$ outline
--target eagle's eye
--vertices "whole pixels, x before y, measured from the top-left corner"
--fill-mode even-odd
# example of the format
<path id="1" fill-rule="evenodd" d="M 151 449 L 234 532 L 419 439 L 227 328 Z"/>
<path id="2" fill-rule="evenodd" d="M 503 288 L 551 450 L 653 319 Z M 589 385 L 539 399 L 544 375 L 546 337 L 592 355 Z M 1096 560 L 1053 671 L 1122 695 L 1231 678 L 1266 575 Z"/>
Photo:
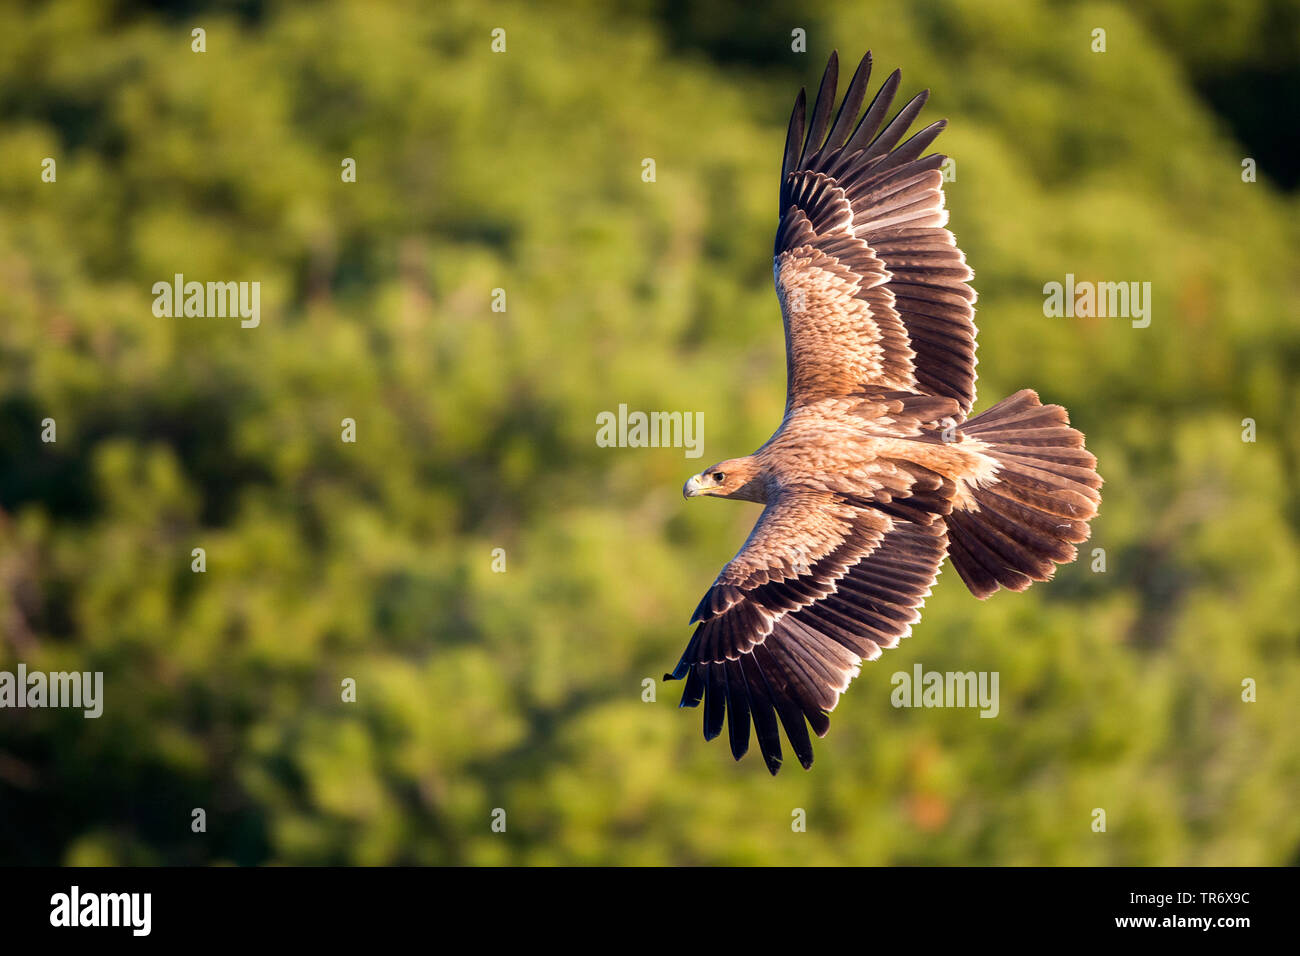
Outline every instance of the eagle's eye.
<path id="1" fill-rule="evenodd" d="M 716 482 L 720 484 L 724 482 L 726 475 L 722 472 L 715 472 L 712 476 Z"/>

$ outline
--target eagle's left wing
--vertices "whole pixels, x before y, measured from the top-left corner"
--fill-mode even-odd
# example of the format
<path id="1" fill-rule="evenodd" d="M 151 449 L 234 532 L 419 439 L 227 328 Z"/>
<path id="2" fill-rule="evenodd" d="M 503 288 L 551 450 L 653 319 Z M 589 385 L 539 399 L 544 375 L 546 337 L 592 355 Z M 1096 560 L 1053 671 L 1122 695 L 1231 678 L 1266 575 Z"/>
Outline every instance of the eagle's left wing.
<path id="1" fill-rule="evenodd" d="M 919 523 L 853 504 L 832 492 L 788 492 L 766 507 L 742 549 L 724 568 L 691 619 L 698 625 L 671 679 L 687 678 L 681 705 L 694 707 L 704 700 L 704 736 L 711 740 L 719 734 L 726 714 L 732 752 L 738 760 L 748 749 L 751 719 L 769 771 L 775 775 L 782 761 L 778 720 L 803 767 L 810 768 L 813 758 L 807 723 L 822 737 L 829 729 L 829 714 L 865 659 L 874 659 L 909 634 L 943 562 L 947 542 L 944 522 Z"/>

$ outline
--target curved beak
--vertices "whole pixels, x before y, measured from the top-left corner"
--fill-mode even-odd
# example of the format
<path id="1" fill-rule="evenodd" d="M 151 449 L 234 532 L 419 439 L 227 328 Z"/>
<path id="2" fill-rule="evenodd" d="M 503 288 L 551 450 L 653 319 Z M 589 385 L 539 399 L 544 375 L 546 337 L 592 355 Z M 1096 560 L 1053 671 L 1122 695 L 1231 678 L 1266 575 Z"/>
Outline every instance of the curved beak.
<path id="1" fill-rule="evenodd" d="M 699 475 L 694 475 L 687 480 L 683 487 L 683 497 L 687 499 L 701 494 L 701 481 Z"/>

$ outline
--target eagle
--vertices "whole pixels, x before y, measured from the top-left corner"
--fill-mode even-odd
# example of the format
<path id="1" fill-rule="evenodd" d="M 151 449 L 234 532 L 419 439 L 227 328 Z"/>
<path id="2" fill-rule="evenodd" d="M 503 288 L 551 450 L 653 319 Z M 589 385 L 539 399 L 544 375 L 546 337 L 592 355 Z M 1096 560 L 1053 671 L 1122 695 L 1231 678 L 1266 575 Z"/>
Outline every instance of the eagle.
<path id="1" fill-rule="evenodd" d="M 830 58 L 809 118 L 801 89 L 789 125 L 781 174 L 773 270 L 786 335 L 787 395 L 783 419 L 772 437 L 751 455 L 720 461 L 685 481 L 684 497 L 713 496 L 765 505 L 749 537 L 706 592 L 689 622 L 696 627 L 670 680 L 686 680 L 680 706 L 702 706 L 705 740 L 719 737 L 726 719 L 731 752 L 738 761 L 748 750 L 752 726 L 768 770 L 776 775 L 783 760 L 780 727 L 805 770 L 814 762 L 809 729 L 825 737 L 831 712 L 862 665 L 909 636 L 946 556 L 973 595 L 983 600 L 1001 588 L 1020 592 L 1075 558 L 1101 502 L 1096 461 L 1061 406 L 1041 403 L 1035 391 L 1024 389 L 970 418 L 976 375 L 973 273 L 946 226 L 941 154 L 922 155 L 947 124 L 941 119 L 902 141 L 929 96 L 923 90 L 885 124 L 902 75 L 894 70 L 862 113 L 873 59 L 866 53 L 832 117 L 838 82 L 838 54 Z"/>

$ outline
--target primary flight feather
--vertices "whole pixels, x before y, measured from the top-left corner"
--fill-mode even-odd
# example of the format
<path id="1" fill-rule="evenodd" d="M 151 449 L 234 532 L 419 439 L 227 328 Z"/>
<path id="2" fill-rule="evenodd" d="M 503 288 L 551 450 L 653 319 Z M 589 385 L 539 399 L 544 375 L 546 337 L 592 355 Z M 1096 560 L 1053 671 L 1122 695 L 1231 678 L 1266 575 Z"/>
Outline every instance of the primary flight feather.
<path id="1" fill-rule="evenodd" d="M 780 727 L 805 769 L 814 761 L 808 728 L 824 737 L 831 712 L 862 664 L 909 635 L 946 555 L 971 592 L 982 600 L 1000 588 L 1022 590 L 1074 559 L 1100 501 L 1097 465 L 1062 407 L 1041 404 L 1033 391 L 1023 390 L 970 419 L 976 376 L 973 274 L 946 227 L 940 154 L 922 155 L 946 124 L 937 121 L 902 142 L 929 94 L 922 91 L 885 124 L 901 79 L 895 70 L 863 112 L 871 64 L 869 52 L 856 70 L 833 121 L 839 59 L 832 53 L 809 119 L 803 90 L 795 101 L 782 166 L 774 275 L 785 326 L 788 401 L 776 433 L 751 456 L 723 461 L 688 479 L 682 493 L 746 500 L 766 505 L 748 539 L 705 594 L 691 621 L 697 626 L 671 679 L 686 679 L 681 706 L 702 705 L 705 739 L 720 735 L 725 721 L 736 760 L 747 751 L 752 727 L 767 766 L 774 775 L 782 763 Z"/>

